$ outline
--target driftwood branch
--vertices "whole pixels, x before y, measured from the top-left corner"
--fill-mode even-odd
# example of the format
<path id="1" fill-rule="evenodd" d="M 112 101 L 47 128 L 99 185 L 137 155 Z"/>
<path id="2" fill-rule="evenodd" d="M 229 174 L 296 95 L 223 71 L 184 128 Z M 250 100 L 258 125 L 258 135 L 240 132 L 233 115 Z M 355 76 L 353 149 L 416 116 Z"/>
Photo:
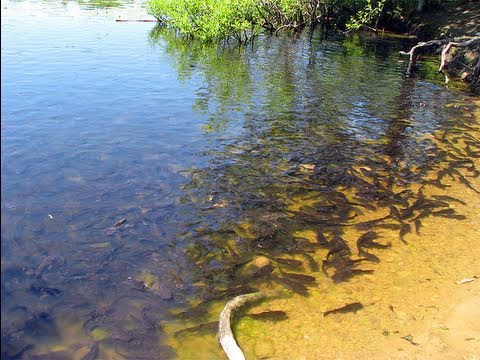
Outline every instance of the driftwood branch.
<path id="1" fill-rule="evenodd" d="M 154 19 L 116 19 L 116 22 L 158 22 L 158 20 Z"/>
<path id="2" fill-rule="evenodd" d="M 407 69 L 407 75 L 411 75 L 411 70 L 417 56 L 420 51 L 424 52 L 432 53 L 436 52 L 440 48 L 442 48 L 441 57 L 441 64 L 439 69 L 439 73 L 442 73 L 445 77 L 447 84 L 449 80 L 444 68 L 446 64 L 446 57 L 449 51 L 453 47 L 465 47 L 480 44 L 480 37 L 479 36 L 475 37 L 462 37 L 458 38 L 448 39 L 433 40 L 425 42 L 421 42 L 414 46 L 408 52 L 400 51 L 400 54 L 409 56 L 409 65 Z"/>
<path id="3" fill-rule="evenodd" d="M 442 73 L 445 77 L 445 84 L 448 84 L 449 80 L 449 78 L 447 74 L 444 70 L 444 68 L 446 64 L 446 57 L 449 51 L 452 47 L 467 47 L 471 45 L 475 45 L 476 43 L 480 44 L 480 37 L 474 37 L 467 41 L 461 42 L 450 42 L 446 45 L 444 47 L 441 54 L 441 63 L 439 69 L 439 73 Z"/>
<path id="4" fill-rule="evenodd" d="M 400 51 L 399 53 L 403 55 L 409 55 L 410 59 L 410 63 L 415 61 L 415 55 L 418 50 L 421 49 L 436 48 L 442 45 L 447 41 L 445 40 L 430 40 L 432 41 L 424 42 L 419 42 L 418 44 L 411 48 L 409 52 Z"/>
<path id="5" fill-rule="evenodd" d="M 220 315 L 219 322 L 218 340 L 220 343 L 229 360 L 245 360 L 245 357 L 242 351 L 236 342 L 231 327 L 231 318 L 234 311 L 245 304 L 259 300 L 265 296 L 261 293 L 254 293 L 250 294 L 246 294 L 237 296 L 226 304 Z"/>

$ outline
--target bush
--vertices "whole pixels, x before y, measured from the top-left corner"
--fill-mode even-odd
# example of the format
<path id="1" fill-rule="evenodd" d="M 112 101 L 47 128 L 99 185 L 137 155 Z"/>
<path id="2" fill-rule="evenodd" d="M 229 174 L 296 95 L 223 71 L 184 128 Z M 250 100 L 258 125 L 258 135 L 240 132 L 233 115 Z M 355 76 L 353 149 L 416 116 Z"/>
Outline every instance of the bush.
<path id="1" fill-rule="evenodd" d="M 149 13 L 155 16 L 163 26 L 171 27 L 186 35 L 208 41 L 235 38 L 240 42 L 246 42 L 250 35 L 254 34 L 263 27 L 272 33 L 284 29 L 298 31 L 309 25 L 313 27 L 319 22 L 353 30 L 364 28 L 376 28 L 380 24 L 393 24 L 400 23 L 405 24 L 418 5 L 419 0 L 147 0 Z M 425 5 L 432 6 L 455 0 L 422 0 Z"/>
<path id="2" fill-rule="evenodd" d="M 163 25 L 177 29 L 183 34 L 207 41 L 229 38 L 234 37 L 241 41 L 246 37 L 248 32 L 253 30 L 257 22 L 258 13 L 256 9 L 257 0 L 149 0 L 147 4 L 149 13 L 156 17 Z"/>

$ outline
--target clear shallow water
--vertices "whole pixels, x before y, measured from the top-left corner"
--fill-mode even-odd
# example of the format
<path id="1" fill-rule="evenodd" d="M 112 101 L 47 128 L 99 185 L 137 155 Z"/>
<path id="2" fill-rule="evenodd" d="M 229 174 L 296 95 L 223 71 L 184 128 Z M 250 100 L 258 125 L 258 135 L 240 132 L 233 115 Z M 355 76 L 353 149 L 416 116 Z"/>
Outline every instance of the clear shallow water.
<path id="1" fill-rule="evenodd" d="M 475 152 L 474 137 L 465 135 L 474 120 L 465 116 L 465 110 L 445 106 L 455 101 L 466 102 L 466 94 L 446 89 L 428 80 L 405 77 L 406 64 L 397 57 L 398 50 L 408 45 L 395 40 L 358 37 L 321 39 L 320 34 L 290 38 L 261 37 L 245 49 L 220 49 L 179 39 L 170 32 L 155 30 L 152 23 L 117 23 L 115 18 L 146 19 L 140 3 L 110 4 L 2 1 L 2 357 L 11 358 L 26 356 L 73 358 L 98 347 L 101 358 L 174 358 L 177 351 L 171 340 L 175 331 L 217 319 L 216 311 L 229 297 L 252 289 L 303 292 L 302 288 L 277 279 L 290 270 L 346 282 L 351 275 L 348 250 L 322 269 L 315 247 L 332 248 L 345 229 L 360 222 L 362 212 L 370 219 L 391 206 L 409 207 L 418 195 L 404 190 L 430 180 L 429 173 L 466 156 L 438 146 L 430 135 L 453 129 L 463 147 Z M 301 259 L 303 265 L 292 270 L 273 259 L 275 281 L 250 263 L 264 256 Z M 328 237 L 330 245 L 307 241 L 299 232 L 320 230 Z M 431 78 L 426 64 L 419 69 Z M 203 300 L 206 305 L 190 309 Z M 459 162 L 453 168 L 471 165 Z M 127 222 L 113 226 L 124 217 Z"/>

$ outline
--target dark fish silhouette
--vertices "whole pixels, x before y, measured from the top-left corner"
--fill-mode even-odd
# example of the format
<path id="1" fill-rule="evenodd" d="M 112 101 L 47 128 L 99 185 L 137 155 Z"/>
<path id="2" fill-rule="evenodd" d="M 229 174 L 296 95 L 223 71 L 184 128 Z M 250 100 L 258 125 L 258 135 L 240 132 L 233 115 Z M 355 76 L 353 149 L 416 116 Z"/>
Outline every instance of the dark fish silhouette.
<path id="1" fill-rule="evenodd" d="M 302 284 L 296 281 L 289 279 L 281 277 L 276 276 L 272 276 L 272 279 L 276 282 L 281 284 L 299 294 L 304 296 L 308 294 L 308 289 Z"/>
<path id="2" fill-rule="evenodd" d="M 432 212 L 431 215 L 436 216 L 443 216 L 454 215 L 456 213 L 454 209 L 448 208 L 449 209 L 445 209 Z"/>
<path id="3" fill-rule="evenodd" d="M 384 229 L 395 230 L 399 230 L 401 226 L 398 224 L 380 224 L 376 225 L 376 228 Z"/>
<path id="4" fill-rule="evenodd" d="M 372 230 L 371 230 L 359 237 L 356 244 L 357 248 L 360 252 L 364 247 L 371 248 L 378 248 L 383 249 L 391 247 L 391 243 L 387 244 L 383 244 L 373 241 L 378 238 L 378 234 L 376 233 Z"/>
<path id="5" fill-rule="evenodd" d="M 343 254 L 350 254 L 350 249 L 348 245 L 343 238 L 336 234 L 330 243 L 331 245 L 330 249 L 326 256 L 325 260 L 327 260 L 332 256 L 338 254 L 342 255 Z"/>
<path id="6" fill-rule="evenodd" d="M 313 257 L 309 254 L 306 252 L 301 252 L 301 255 L 305 257 L 306 258 L 310 268 L 313 272 L 315 272 L 319 270 L 319 267 L 317 263 Z"/>
<path id="7" fill-rule="evenodd" d="M 359 302 L 354 302 L 341 307 L 335 309 L 329 310 L 323 313 L 323 316 L 327 316 L 331 314 L 342 314 L 350 312 L 354 312 L 355 313 L 363 308 L 363 305 Z"/>
<path id="8" fill-rule="evenodd" d="M 426 217 L 430 216 L 432 212 L 432 210 L 428 209 L 426 209 L 422 211 L 412 220 L 414 221 L 419 220 Z"/>
<path id="9" fill-rule="evenodd" d="M 317 241 L 320 245 L 325 246 L 329 244 L 329 243 L 325 237 L 322 232 L 318 231 L 316 237 Z"/>
<path id="10" fill-rule="evenodd" d="M 280 264 L 281 264 L 293 267 L 302 267 L 303 265 L 302 261 L 298 260 L 292 259 L 283 258 L 271 257 L 272 260 Z"/>
<path id="11" fill-rule="evenodd" d="M 462 200 L 450 196 L 444 195 L 432 195 L 432 196 L 434 199 L 443 201 L 448 202 L 446 201 L 461 203 L 459 204 L 466 205 L 468 204 Z"/>
<path id="12" fill-rule="evenodd" d="M 419 235 L 420 235 L 420 229 L 422 225 L 420 221 L 421 220 L 416 219 L 415 221 L 414 219 L 414 223 L 416 234 Z"/>
<path id="13" fill-rule="evenodd" d="M 252 279 L 256 279 L 260 278 L 265 277 L 271 274 L 275 268 L 272 264 L 268 264 L 260 268 L 253 273 L 251 277 Z"/>
<path id="14" fill-rule="evenodd" d="M 126 220 L 128 219 L 124 218 L 118 221 L 114 224 L 114 227 L 118 227 L 122 225 L 128 221 Z"/>
<path id="15" fill-rule="evenodd" d="M 278 311 L 268 311 L 257 313 L 253 313 L 247 314 L 244 316 L 259 320 L 274 321 L 279 321 L 288 319 L 288 314 L 287 316 L 286 312 L 277 310 Z"/>
<path id="16" fill-rule="evenodd" d="M 286 272 L 282 272 L 282 276 L 286 278 L 306 284 L 316 283 L 316 281 L 315 277 L 303 274 L 290 273 Z"/>
<path id="17" fill-rule="evenodd" d="M 356 224 L 355 227 L 356 229 L 361 230 L 367 230 L 371 229 L 376 226 L 376 225 L 389 218 L 391 216 L 389 215 L 384 217 L 368 221 Z"/>
<path id="18" fill-rule="evenodd" d="M 390 206 L 390 216 L 397 220 L 401 221 L 401 215 L 398 209 L 394 206 Z"/>
<path id="19" fill-rule="evenodd" d="M 359 248 L 358 253 L 358 255 L 370 261 L 375 263 L 379 263 L 380 261 L 380 259 L 375 255 L 368 252 L 361 248 Z"/>
<path id="20" fill-rule="evenodd" d="M 414 211 L 410 206 L 409 208 L 403 209 L 402 210 L 400 214 L 400 220 L 404 220 L 413 216 L 414 215 Z"/>
<path id="21" fill-rule="evenodd" d="M 479 191 L 471 185 L 469 181 L 462 175 L 457 171 L 457 175 L 459 179 L 460 182 L 465 185 L 476 193 L 479 194 L 480 194 L 480 191 Z"/>
<path id="22" fill-rule="evenodd" d="M 438 180 L 434 179 L 436 180 L 428 180 L 424 182 L 430 185 L 434 186 L 441 189 L 446 189 L 452 186 L 450 185 L 446 185 L 442 183 Z"/>
<path id="23" fill-rule="evenodd" d="M 204 316 L 208 314 L 208 308 L 209 304 L 213 301 L 237 296 L 242 294 L 249 293 L 257 292 L 258 290 L 247 285 L 241 285 L 236 287 L 227 289 L 215 292 L 212 296 L 192 307 L 183 312 L 176 314 L 176 316 L 182 319 L 199 318 Z M 246 281 L 250 281 L 247 278 Z"/>
<path id="24" fill-rule="evenodd" d="M 363 247 L 365 247 L 369 246 L 375 242 L 372 241 L 378 237 L 378 235 L 372 230 L 370 230 L 359 237 L 356 244 L 358 251 L 359 256 L 361 256 L 368 260 L 376 263 L 380 262 L 380 259 L 376 256 L 364 250 Z"/>
<path id="25" fill-rule="evenodd" d="M 216 333 L 218 330 L 219 322 L 217 321 L 213 321 L 215 322 L 203 323 L 197 326 L 187 328 L 177 331 L 172 336 L 177 337 L 182 335 L 186 333 L 194 333 L 198 332 L 207 333 Z"/>
<path id="26" fill-rule="evenodd" d="M 402 223 L 400 230 L 399 236 L 400 240 L 406 244 L 409 244 L 404 240 L 404 236 L 408 233 L 411 232 L 411 226 L 410 224 Z"/>
<path id="27" fill-rule="evenodd" d="M 337 270 L 333 276 L 330 278 L 336 283 L 344 281 L 345 281 L 349 279 L 354 276 L 359 275 L 366 274 L 370 274 L 374 272 L 374 270 L 370 269 L 354 269 L 349 268 L 345 269 Z"/>
<path id="28" fill-rule="evenodd" d="M 357 243 L 357 248 L 363 247 L 367 245 L 366 244 L 372 243 L 374 239 L 378 238 L 378 234 L 376 233 L 372 230 L 369 231 L 361 235 L 358 239 L 356 245 Z"/>

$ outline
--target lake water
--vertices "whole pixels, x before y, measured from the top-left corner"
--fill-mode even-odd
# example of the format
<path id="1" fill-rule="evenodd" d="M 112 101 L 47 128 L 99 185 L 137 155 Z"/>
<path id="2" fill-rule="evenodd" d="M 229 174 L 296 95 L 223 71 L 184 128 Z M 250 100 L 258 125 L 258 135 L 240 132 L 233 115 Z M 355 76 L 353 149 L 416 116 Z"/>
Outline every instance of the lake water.
<path id="1" fill-rule="evenodd" d="M 185 40 L 148 22 L 116 22 L 115 19 L 150 19 L 140 2 L 106 2 L 8 1 L 2 1 L 1 107 L 2 173 L 1 195 L 2 359 L 83 359 L 223 358 L 214 339 L 218 312 L 231 297 L 258 289 L 278 298 L 307 297 L 314 286 L 310 278 L 291 275 L 300 274 L 339 284 L 367 276 L 375 278 L 375 266 L 383 259 L 378 252 L 405 245 L 425 218 L 433 215 L 461 222 L 464 216 L 450 207 L 457 199 L 444 197 L 445 180 L 461 183 L 476 196 L 477 159 L 479 152 L 477 120 L 472 112 L 478 107 L 466 92 L 445 88 L 431 61 L 420 62 L 413 78 L 405 76 L 407 64 L 398 54 L 412 43 L 387 36 L 357 35 L 324 37 L 320 32 L 291 37 L 260 36 L 245 48 L 212 46 Z M 372 235 L 358 246 L 356 238 L 368 232 L 386 231 L 394 241 Z M 438 189 L 437 197 L 426 197 L 429 188 Z"/>

